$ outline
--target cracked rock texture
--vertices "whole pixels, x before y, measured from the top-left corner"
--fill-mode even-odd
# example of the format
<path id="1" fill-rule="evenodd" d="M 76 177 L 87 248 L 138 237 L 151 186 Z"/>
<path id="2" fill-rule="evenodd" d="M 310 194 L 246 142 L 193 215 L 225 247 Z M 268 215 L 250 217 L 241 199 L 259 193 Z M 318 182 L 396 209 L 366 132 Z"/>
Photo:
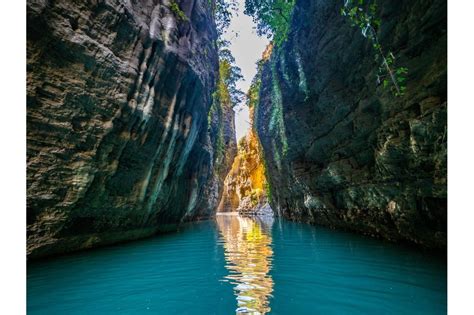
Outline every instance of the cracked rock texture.
<path id="1" fill-rule="evenodd" d="M 382 46 L 396 56 L 397 66 L 408 67 L 406 95 L 397 99 L 389 90 L 376 84 L 376 76 L 379 65 L 369 41 L 361 35 L 360 29 L 351 27 L 349 21 L 339 13 L 343 2 L 338 0 L 297 0 L 288 41 L 279 48 L 274 49 L 270 60 L 264 64 L 259 104 L 256 115 L 256 125 L 268 167 L 268 177 L 272 196 L 271 204 L 275 212 L 286 218 L 355 231 L 392 240 L 406 241 L 434 248 L 446 248 L 447 194 L 447 29 L 446 0 L 377 0 L 381 26 L 378 33 Z"/>
<path id="2" fill-rule="evenodd" d="M 212 1 L 176 1 L 186 18 L 170 9 L 172 1 L 146 0 L 107 1 L 91 0 L 77 1 L 29 0 L 27 6 L 27 203 L 28 256 L 32 258 L 55 254 L 148 236 L 156 232 L 175 228 L 181 221 L 208 217 L 216 206 L 222 191 L 222 183 L 233 157 L 217 158 L 215 144 L 216 133 L 225 128 L 226 145 L 235 147 L 233 125 L 224 126 L 224 121 L 233 121 L 233 110 L 208 115 L 218 71 L 218 59 L 215 45 L 216 31 L 211 12 Z M 224 164 L 216 172 L 216 163 Z"/>
<path id="3" fill-rule="evenodd" d="M 240 139 L 238 145 L 238 151 L 233 161 L 232 166 L 224 181 L 224 188 L 220 203 L 217 209 L 218 212 L 238 212 L 242 215 L 257 214 L 261 208 L 269 208 L 266 192 L 267 183 L 265 177 L 264 163 L 260 149 L 260 145 L 255 131 L 252 127 L 248 132 L 246 136 Z M 250 108 L 251 125 L 253 125 L 254 107 Z"/>

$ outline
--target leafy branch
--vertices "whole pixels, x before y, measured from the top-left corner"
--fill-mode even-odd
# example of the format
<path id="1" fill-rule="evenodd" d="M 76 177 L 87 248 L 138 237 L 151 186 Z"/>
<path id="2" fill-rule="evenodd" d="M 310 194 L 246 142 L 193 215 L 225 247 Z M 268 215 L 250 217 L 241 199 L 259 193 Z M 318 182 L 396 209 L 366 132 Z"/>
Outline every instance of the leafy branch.
<path id="1" fill-rule="evenodd" d="M 238 4 L 237 0 L 216 0 L 212 3 L 214 4 L 213 11 L 214 16 L 217 28 L 218 36 L 221 37 L 227 30 L 230 25 L 231 20 L 234 15 L 237 14 Z"/>
<path id="2" fill-rule="evenodd" d="M 222 101 L 229 104 L 233 107 L 238 105 L 244 100 L 245 94 L 237 87 L 237 83 L 243 79 L 240 68 L 236 64 L 235 59 L 229 48 L 229 42 L 224 40 L 220 40 L 216 43 L 218 44 L 219 66 L 219 79 L 217 87 Z"/>
<path id="3" fill-rule="evenodd" d="M 267 38 L 271 38 L 276 46 L 280 46 L 287 38 L 290 26 L 290 21 L 295 3 L 295 0 L 245 0 L 245 7 L 244 14 L 251 16 L 256 24 L 256 28 L 258 36 L 267 36 Z"/>
<path id="4" fill-rule="evenodd" d="M 363 36 L 367 38 L 372 42 L 372 46 L 376 51 L 376 62 L 382 57 L 382 62 L 378 69 L 377 80 L 377 84 L 383 84 L 384 88 L 388 88 L 391 81 L 392 85 L 391 91 L 396 96 L 400 96 L 404 95 L 406 88 L 406 76 L 409 70 L 405 67 L 395 67 L 395 55 L 390 51 L 386 54 L 385 54 L 377 36 L 377 30 L 380 26 L 381 22 L 380 18 L 376 18 L 377 5 L 375 1 L 373 2 L 369 4 L 364 0 L 345 0 L 344 5 L 341 9 L 341 15 L 348 17 L 353 27 L 360 27 Z"/>

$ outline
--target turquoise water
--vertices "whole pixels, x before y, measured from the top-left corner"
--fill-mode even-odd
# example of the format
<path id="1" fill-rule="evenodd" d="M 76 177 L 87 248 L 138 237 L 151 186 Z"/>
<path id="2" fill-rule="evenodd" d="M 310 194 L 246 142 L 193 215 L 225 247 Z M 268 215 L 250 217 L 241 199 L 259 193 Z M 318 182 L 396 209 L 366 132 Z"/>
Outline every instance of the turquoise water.
<path id="1" fill-rule="evenodd" d="M 269 219 L 256 220 L 234 216 L 218 216 L 216 221 L 193 223 L 175 233 L 158 236 L 154 238 L 75 254 L 54 259 L 30 263 L 28 267 L 27 298 L 28 314 L 234 314 L 238 313 L 263 314 L 446 314 L 446 263 L 443 259 L 412 249 L 352 234 L 301 224 Z"/>

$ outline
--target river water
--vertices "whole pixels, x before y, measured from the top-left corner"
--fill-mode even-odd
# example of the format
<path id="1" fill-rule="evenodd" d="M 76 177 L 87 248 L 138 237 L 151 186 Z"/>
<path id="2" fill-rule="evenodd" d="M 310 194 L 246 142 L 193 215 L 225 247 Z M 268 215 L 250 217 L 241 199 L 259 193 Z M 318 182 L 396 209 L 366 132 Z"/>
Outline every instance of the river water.
<path id="1" fill-rule="evenodd" d="M 74 254 L 52 259 L 29 263 L 27 281 L 27 314 L 416 314 L 445 314 L 447 310 L 447 297 L 446 262 L 444 258 L 419 250 L 361 236 L 298 223 L 276 220 L 271 217 L 254 219 L 222 214 L 213 221 L 188 224 L 177 232 L 148 239 Z"/>

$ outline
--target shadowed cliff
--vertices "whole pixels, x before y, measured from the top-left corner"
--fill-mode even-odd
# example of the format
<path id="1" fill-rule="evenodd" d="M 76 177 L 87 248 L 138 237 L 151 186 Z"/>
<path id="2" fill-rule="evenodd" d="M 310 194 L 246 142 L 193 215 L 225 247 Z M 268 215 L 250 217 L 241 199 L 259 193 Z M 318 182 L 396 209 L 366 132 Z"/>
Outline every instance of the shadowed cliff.
<path id="1" fill-rule="evenodd" d="M 406 90 L 403 96 L 397 97 L 375 79 L 381 63 L 375 61 L 375 52 L 369 40 L 340 13 L 343 2 L 338 0 L 318 1 L 301 0 L 296 2 L 287 41 L 273 51 L 270 60 L 263 66 L 260 99 L 256 113 L 256 126 L 263 148 L 272 198 L 272 208 L 283 217 L 351 230 L 395 240 L 409 241 L 429 247 L 446 248 L 447 194 L 447 42 L 446 1 L 413 1 L 385 0 L 377 1 L 378 7 L 376 14 L 382 23 L 376 33 L 382 46 L 393 52 L 397 63 L 408 69 Z"/>
<path id="2" fill-rule="evenodd" d="M 32 258 L 147 236 L 159 231 L 173 229 L 183 220 L 208 217 L 212 215 L 222 191 L 222 183 L 233 157 L 226 152 L 236 152 L 232 108 L 210 112 L 212 97 L 218 74 L 217 35 L 209 1 L 56 1 L 29 0 L 27 8 L 27 99 L 27 178 L 28 254 Z M 218 149 L 216 140 L 219 136 L 223 141 Z"/>

